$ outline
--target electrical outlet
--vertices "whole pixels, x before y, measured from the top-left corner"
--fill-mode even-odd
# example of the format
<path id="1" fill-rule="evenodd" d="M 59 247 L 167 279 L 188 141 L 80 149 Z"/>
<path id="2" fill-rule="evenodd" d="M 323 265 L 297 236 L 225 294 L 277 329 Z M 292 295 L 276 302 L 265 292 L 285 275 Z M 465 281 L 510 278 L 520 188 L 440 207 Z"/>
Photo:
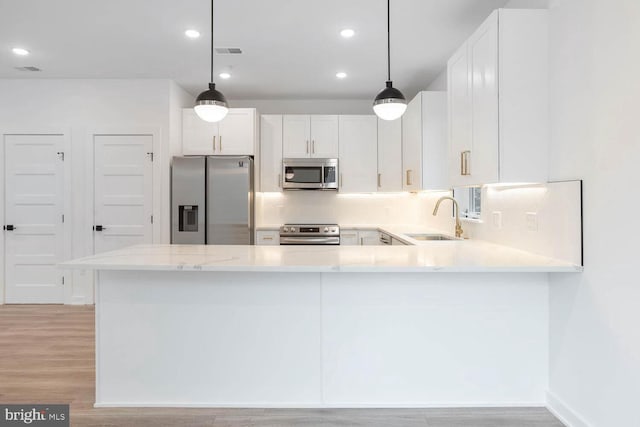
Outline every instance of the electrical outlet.
<path id="1" fill-rule="evenodd" d="M 537 213 L 535 212 L 527 212 L 525 215 L 526 220 L 526 224 L 527 230 L 532 231 L 537 231 L 538 229 L 538 224 Z"/>
<path id="2" fill-rule="evenodd" d="M 502 212 L 500 211 L 493 211 L 492 214 L 492 219 L 493 227 L 497 229 L 501 229 L 502 227 Z"/>

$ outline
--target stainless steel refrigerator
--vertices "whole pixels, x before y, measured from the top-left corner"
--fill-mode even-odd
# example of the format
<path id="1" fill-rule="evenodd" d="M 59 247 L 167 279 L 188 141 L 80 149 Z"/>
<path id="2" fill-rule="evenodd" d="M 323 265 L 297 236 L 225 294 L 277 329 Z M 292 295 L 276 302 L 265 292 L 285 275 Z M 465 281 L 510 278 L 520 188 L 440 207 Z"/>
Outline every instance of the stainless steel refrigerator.
<path id="1" fill-rule="evenodd" d="M 173 157 L 171 169 L 171 243 L 176 244 L 201 244 L 224 245 L 228 244 L 249 245 L 254 244 L 254 180 L 253 159 L 248 156 L 187 156 L 189 157 Z"/>

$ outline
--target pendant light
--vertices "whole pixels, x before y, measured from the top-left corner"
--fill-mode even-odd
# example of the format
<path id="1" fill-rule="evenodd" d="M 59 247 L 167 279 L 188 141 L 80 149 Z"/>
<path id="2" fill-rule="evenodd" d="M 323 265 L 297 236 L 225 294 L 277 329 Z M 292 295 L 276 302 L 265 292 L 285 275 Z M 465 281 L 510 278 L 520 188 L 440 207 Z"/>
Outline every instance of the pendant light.
<path id="1" fill-rule="evenodd" d="M 209 85 L 209 89 L 199 94 L 196 100 L 194 109 L 197 115 L 203 120 L 209 122 L 219 122 L 226 116 L 229 110 L 228 103 L 224 95 L 219 91 L 215 89 L 213 69 L 214 46 L 213 27 L 213 0 L 211 0 L 211 79 Z"/>
<path id="2" fill-rule="evenodd" d="M 390 0 L 387 0 L 387 49 L 388 71 L 388 77 L 385 89 L 378 93 L 373 104 L 373 109 L 375 113 L 380 119 L 387 120 L 395 120 L 401 117 L 404 113 L 407 107 L 406 99 L 400 91 L 392 86 L 391 76 L 390 55 Z"/>

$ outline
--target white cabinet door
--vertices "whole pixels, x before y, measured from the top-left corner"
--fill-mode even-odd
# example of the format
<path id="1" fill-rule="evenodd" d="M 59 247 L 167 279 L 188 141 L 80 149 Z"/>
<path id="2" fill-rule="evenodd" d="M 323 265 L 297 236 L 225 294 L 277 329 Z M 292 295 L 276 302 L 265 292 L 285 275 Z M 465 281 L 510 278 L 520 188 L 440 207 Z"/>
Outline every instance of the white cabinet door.
<path id="1" fill-rule="evenodd" d="M 448 62 L 447 72 L 448 82 L 448 95 L 449 173 L 451 186 L 461 186 L 470 184 L 470 178 L 465 173 L 465 162 L 471 163 L 472 144 L 471 131 L 471 76 L 468 57 L 468 45 L 466 41 L 451 58 Z M 468 164 L 469 169 L 473 166 Z"/>
<path id="2" fill-rule="evenodd" d="M 379 232 L 375 230 L 359 230 L 359 239 L 360 245 L 367 246 L 376 246 L 381 244 L 379 236 Z"/>
<path id="3" fill-rule="evenodd" d="M 422 115 L 421 119 L 422 127 L 422 168 L 421 172 L 422 178 L 421 188 L 424 190 L 445 190 L 450 189 L 448 175 L 448 150 L 447 127 L 447 94 L 443 91 L 424 91 L 418 94 L 422 99 Z"/>
<path id="4" fill-rule="evenodd" d="M 398 192 L 402 190 L 402 120 L 396 120 L 390 121 L 377 119 L 378 137 L 378 158 L 377 162 L 378 168 L 377 186 L 379 192 Z"/>
<path id="5" fill-rule="evenodd" d="M 10 225 L 5 232 L 5 303 L 64 303 L 63 271 L 58 268 L 57 264 L 63 261 L 64 236 L 64 225 L 62 221 L 64 193 L 63 162 L 61 156 L 56 153 L 63 151 L 64 135 L 4 135 L 5 160 L 5 226 Z"/>
<path id="6" fill-rule="evenodd" d="M 153 147 L 153 137 L 149 135 L 94 135 L 94 162 L 95 166 L 94 189 L 94 252 L 98 253 L 119 249 L 126 246 L 144 243 L 152 243 L 152 162 L 150 154 Z"/>
<path id="7" fill-rule="evenodd" d="M 213 154 L 230 155 L 253 155 L 255 144 L 255 122 L 256 111 L 252 108 L 235 108 L 230 110 L 226 117 L 219 123 L 218 137 L 217 142 L 217 149 Z"/>
<path id="8" fill-rule="evenodd" d="M 403 190 L 408 191 L 417 191 L 421 189 L 422 173 L 422 101 L 420 96 L 417 96 L 407 104 L 408 106 L 402 118 L 402 152 L 403 174 Z"/>
<path id="9" fill-rule="evenodd" d="M 473 150 L 471 156 L 471 163 L 468 167 L 472 183 L 477 184 L 498 182 L 499 141 L 498 66 L 498 13 L 494 12 L 472 36 L 469 40 L 469 51 L 471 79 L 472 119 L 472 140 Z"/>
<path id="10" fill-rule="evenodd" d="M 311 157 L 322 158 L 337 158 L 339 154 L 339 133 L 338 116 L 334 115 L 313 115 L 311 118 Z"/>
<path id="11" fill-rule="evenodd" d="M 272 246 L 280 244 L 279 239 L 279 230 L 260 230 L 256 232 L 256 245 L 267 245 Z"/>
<path id="12" fill-rule="evenodd" d="M 353 229 L 341 229 L 340 234 L 340 245 L 360 245 L 359 238 L 359 234 L 357 230 Z"/>
<path id="13" fill-rule="evenodd" d="M 282 190 L 282 162 L 283 154 L 282 150 L 283 144 L 283 115 L 261 115 L 260 140 L 260 191 L 265 192 L 276 192 Z"/>
<path id="14" fill-rule="evenodd" d="M 307 115 L 283 115 L 283 157 L 288 158 L 299 158 L 310 157 L 311 149 L 311 128 L 310 117 Z"/>
<path id="15" fill-rule="evenodd" d="M 375 192 L 377 188 L 377 117 L 372 115 L 348 115 L 350 116 L 339 116 L 339 166 L 340 180 L 339 191 L 347 193 L 360 192 Z"/>
<path id="16" fill-rule="evenodd" d="M 203 120 L 198 117 L 193 108 L 186 108 L 182 110 L 183 114 L 182 131 L 182 150 L 184 155 L 208 155 L 217 154 L 214 149 L 214 146 L 217 147 L 218 129 L 218 123 L 210 123 Z"/>

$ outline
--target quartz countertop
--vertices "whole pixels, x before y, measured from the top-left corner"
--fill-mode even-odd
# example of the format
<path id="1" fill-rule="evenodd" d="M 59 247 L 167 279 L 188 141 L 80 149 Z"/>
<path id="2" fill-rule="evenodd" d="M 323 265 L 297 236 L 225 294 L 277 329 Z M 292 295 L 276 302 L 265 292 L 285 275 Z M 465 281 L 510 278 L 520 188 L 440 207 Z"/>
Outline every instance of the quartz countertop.
<path id="1" fill-rule="evenodd" d="M 259 272 L 543 272 L 582 272 L 582 266 L 483 241 L 464 240 L 422 242 L 414 246 L 287 246 L 211 245 L 138 245 L 61 263 L 61 268 L 107 270 L 208 271 Z"/>

